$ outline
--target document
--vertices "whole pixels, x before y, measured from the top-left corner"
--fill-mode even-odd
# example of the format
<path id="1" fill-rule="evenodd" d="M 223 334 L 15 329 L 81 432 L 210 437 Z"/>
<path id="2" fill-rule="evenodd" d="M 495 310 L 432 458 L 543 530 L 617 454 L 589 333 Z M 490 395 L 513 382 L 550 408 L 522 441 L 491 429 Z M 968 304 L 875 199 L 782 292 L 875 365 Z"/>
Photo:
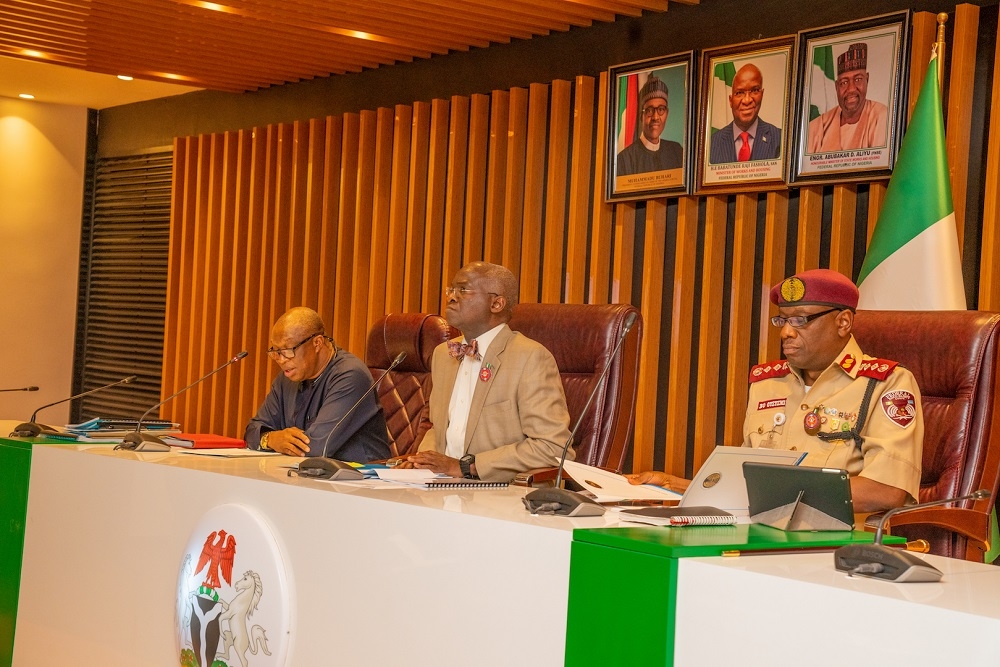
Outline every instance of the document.
<path id="1" fill-rule="evenodd" d="M 214 449 L 190 449 L 178 447 L 173 447 L 170 452 L 180 454 L 198 456 L 209 456 L 229 458 L 260 457 L 277 456 L 281 456 L 280 452 L 230 448 Z"/>
<path id="2" fill-rule="evenodd" d="M 593 494 L 598 502 L 616 502 L 624 500 L 645 500 L 680 501 L 681 494 L 651 485 L 632 485 L 624 476 L 595 467 L 567 460 L 564 469 L 565 473 L 575 481 Z"/>

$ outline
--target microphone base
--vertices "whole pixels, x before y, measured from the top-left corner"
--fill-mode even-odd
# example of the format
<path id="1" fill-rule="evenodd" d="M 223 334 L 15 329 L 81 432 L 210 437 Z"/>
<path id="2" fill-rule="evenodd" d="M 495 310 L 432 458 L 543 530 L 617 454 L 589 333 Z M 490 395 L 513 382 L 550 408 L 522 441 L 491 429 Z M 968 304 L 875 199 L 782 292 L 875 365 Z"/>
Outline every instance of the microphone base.
<path id="1" fill-rule="evenodd" d="M 363 479 L 364 474 L 349 464 L 339 460 L 322 457 L 309 457 L 302 460 L 295 471 L 301 477 L 329 480 L 352 481 Z M 290 474 L 294 470 L 289 470 Z"/>
<path id="2" fill-rule="evenodd" d="M 132 432 L 124 436 L 122 442 L 115 446 L 116 450 L 124 450 L 146 452 L 165 452 L 171 450 L 170 446 L 159 438 L 148 433 L 136 432 Z"/>
<path id="3" fill-rule="evenodd" d="M 850 576 L 862 576 L 900 583 L 911 582 L 939 582 L 943 576 L 941 571 L 918 556 L 903 549 L 890 547 L 880 544 L 850 544 L 836 549 L 834 553 L 835 566 L 837 570 L 848 572 Z"/>
<path id="4" fill-rule="evenodd" d="M 66 436 L 66 434 L 60 432 L 53 428 L 53 427 L 33 422 L 28 422 L 17 425 L 10 436 L 29 438 L 41 436 Z"/>
<path id="5" fill-rule="evenodd" d="M 526 494 L 522 500 L 527 510 L 532 514 L 551 514 L 563 516 L 601 516 L 606 512 L 605 507 L 591 499 L 579 493 L 560 488 L 549 487 L 535 489 Z"/>

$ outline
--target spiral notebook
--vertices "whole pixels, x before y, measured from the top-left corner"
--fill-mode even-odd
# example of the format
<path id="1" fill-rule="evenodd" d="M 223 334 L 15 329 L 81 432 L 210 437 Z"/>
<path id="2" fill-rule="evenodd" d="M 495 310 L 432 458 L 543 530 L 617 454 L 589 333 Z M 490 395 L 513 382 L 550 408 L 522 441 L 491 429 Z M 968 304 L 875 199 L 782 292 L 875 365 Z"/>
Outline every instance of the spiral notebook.
<path id="1" fill-rule="evenodd" d="M 446 477 L 444 478 L 436 478 L 427 480 L 421 484 L 422 488 L 433 489 L 456 488 L 501 488 L 508 487 L 509 482 L 491 481 L 477 479 L 455 478 Z"/>
<path id="2" fill-rule="evenodd" d="M 712 525 L 734 525 L 737 520 L 734 515 L 714 507 L 704 506 L 692 507 L 649 507 L 624 509 L 619 512 L 621 520 L 631 522 L 663 526 Z"/>

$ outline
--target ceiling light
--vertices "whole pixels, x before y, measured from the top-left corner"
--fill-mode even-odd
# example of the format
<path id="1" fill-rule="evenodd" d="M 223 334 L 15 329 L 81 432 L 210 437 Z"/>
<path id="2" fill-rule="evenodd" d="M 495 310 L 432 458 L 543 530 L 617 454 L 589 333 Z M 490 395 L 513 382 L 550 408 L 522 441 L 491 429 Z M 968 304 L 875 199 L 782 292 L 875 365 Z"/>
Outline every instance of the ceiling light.
<path id="1" fill-rule="evenodd" d="M 21 54 L 27 57 L 38 58 L 46 58 L 45 54 L 39 51 L 30 49 L 21 49 Z"/>
<path id="2" fill-rule="evenodd" d="M 128 75 L 120 74 L 121 75 L 117 75 L 117 78 L 123 81 L 132 81 L 133 77 Z"/>
<path id="3" fill-rule="evenodd" d="M 31 94 L 26 93 L 22 93 L 18 95 L 21 99 L 31 100 L 35 99 L 35 96 Z"/>

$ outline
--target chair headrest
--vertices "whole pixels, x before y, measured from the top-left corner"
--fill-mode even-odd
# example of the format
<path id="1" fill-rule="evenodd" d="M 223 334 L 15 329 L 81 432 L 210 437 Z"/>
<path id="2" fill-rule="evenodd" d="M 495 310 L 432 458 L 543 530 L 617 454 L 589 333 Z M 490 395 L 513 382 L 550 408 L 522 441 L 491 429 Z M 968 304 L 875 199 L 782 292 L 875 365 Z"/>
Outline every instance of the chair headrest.
<path id="1" fill-rule="evenodd" d="M 459 334 L 441 316 L 422 313 L 388 314 L 374 323 L 369 332 L 366 349 L 366 365 L 372 368 L 387 368 L 400 352 L 406 352 L 407 356 L 395 370 L 403 372 L 430 372 L 432 354 L 435 347 Z"/>

